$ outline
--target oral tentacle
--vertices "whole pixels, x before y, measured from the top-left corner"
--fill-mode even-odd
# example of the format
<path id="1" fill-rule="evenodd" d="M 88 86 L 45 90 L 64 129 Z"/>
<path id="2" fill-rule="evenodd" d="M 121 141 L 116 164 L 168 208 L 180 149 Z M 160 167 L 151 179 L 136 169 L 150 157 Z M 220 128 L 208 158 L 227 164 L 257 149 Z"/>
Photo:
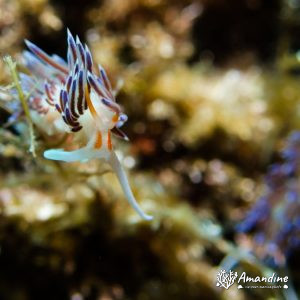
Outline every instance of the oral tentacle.
<path id="1" fill-rule="evenodd" d="M 76 150 L 70 151 L 66 151 L 62 149 L 54 149 L 46 150 L 44 153 L 44 157 L 47 159 L 66 162 L 87 161 L 91 159 L 108 159 L 109 153 L 103 149 L 99 151 L 99 149 L 94 149 L 88 145 L 84 147 Z"/>
<path id="2" fill-rule="evenodd" d="M 44 152 L 44 157 L 47 159 L 69 162 L 82 161 L 93 158 L 93 157 L 92 153 L 90 149 L 85 147 L 77 150 L 71 151 L 66 151 L 62 149 L 54 149 L 48 150 Z"/>
<path id="3" fill-rule="evenodd" d="M 113 170 L 116 174 L 119 180 L 120 184 L 127 199 L 129 203 L 139 215 L 139 216 L 145 220 L 149 221 L 153 219 L 153 217 L 143 212 L 143 211 L 138 204 L 133 194 L 128 181 L 126 174 L 114 151 L 111 151 L 110 157 L 109 157 L 108 161 L 111 166 Z"/>

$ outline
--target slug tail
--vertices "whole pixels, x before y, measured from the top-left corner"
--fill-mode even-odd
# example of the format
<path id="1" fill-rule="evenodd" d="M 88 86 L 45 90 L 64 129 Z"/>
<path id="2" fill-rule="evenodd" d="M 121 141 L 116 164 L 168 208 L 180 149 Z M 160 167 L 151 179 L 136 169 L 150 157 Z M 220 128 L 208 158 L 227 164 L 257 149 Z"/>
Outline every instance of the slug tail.
<path id="1" fill-rule="evenodd" d="M 149 221 L 153 219 L 153 217 L 144 213 L 136 201 L 131 189 L 126 175 L 125 172 L 114 151 L 111 151 L 111 153 L 110 157 L 108 161 L 116 174 L 118 178 L 125 195 L 129 203 L 139 215 L 142 219 Z"/>

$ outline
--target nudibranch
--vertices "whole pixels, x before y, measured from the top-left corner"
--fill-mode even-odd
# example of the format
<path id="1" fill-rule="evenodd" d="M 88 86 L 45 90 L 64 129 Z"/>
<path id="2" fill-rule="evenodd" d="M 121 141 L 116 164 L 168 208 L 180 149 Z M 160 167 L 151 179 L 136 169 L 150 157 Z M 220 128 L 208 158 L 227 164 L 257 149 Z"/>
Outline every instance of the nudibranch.
<path id="1" fill-rule="evenodd" d="M 97 65 L 93 62 L 91 53 L 87 45 L 83 45 L 78 37 L 74 38 L 68 29 L 67 36 L 68 47 L 67 54 L 67 61 L 56 55 L 50 56 L 34 44 L 26 40 L 25 42 L 30 51 L 23 51 L 23 62 L 31 74 L 20 73 L 20 79 L 23 90 L 28 94 L 28 104 L 33 122 L 44 129 L 49 135 L 59 132 L 73 133 L 80 142 L 84 142 L 85 146 L 76 150 L 68 151 L 61 149 L 51 149 L 44 152 L 44 157 L 48 159 L 69 162 L 79 161 L 84 162 L 91 159 L 102 159 L 109 163 L 116 174 L 126 197 L 131 205 L 144 220 L 151 220 L 152 216 L 145 214 L 136 201 L 128 182 L 125 172 L 114 151 L 111 137 L 112 133 L 127 141 L 127 137 L 119 128 L 127 121 L 127 117 L 116 102 L 115 95 L 105 71 L 101 65 Z"/>

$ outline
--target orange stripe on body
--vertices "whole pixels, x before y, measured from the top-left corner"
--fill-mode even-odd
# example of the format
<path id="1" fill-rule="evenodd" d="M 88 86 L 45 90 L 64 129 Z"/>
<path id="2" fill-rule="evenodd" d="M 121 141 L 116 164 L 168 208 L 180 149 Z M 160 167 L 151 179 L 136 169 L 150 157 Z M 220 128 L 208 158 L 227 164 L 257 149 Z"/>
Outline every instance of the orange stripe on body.
<path id="1" fill-rule="evenodd" d="M 109 129 L 108 133 L 107 144 L 108 150 L 110 150 L 111 152 L 112 148 L 111 133 Z"/>
<path id="2" fill-rule="evenodd" d="M 88 87 L 86 84 L 85 91 L 85 98 L 87 102 L 88 107 L 93 117 L 95 118 L 97 117 L 97 113 L 94 107 L 90 98 L 90 94 L 88 88 Z"/>
<path id="3" fill-rule="evenodd" d="M 100 132 L 98 132 L 96 141 L 94 147 L 96 149 L 100 149 L 102 145 L 102 136 Z"/>
<path id="4" fill-rule="evenodd" d="M 112 117 L 112 121 L 116 123 L 118 120 L 119 116 L 116 114 Z"/>
<path id="5" fill-rule="evenodd" d="M 97 113 L 94 107 L 90 98 L 90 94 L 88 88 L 88 87 L 86 84 L 85 91 L 85 98 L 87 102 L 88 107 L 91 113 L 94 118 L 98 117 Z M 100 149 L 102 145 L 102 137 L 101 132 L 98 132 L 96 141 L 94 147 L 96 149 Z M 112 150 L 111 132 L 109 131 L 108 130 L 107 144 L 108 150 Z M 116 114 L 113 118 L 113 120 L 118 120 L 118 116 Z"/>

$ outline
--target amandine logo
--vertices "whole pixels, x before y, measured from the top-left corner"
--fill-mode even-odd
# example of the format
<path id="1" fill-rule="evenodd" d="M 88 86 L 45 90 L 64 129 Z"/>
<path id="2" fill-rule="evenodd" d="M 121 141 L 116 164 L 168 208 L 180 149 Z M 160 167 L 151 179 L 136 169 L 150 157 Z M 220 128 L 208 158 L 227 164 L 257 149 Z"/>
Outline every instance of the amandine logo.
<path id="1" fill-rule="evenodd" d="M 216 286 L 226 288 L 224 289 L 228 289 L 231 285 L 233 285 L 235 281 L 238 276 L 238 274 L 236 271 L 234 274 L 234 272 L 230 270 L 228 274 L 225 270 L 221 270 L 221 271 L 217 273 L 217 281 Z"/>
<path id="2" fill-rule="evenodd" d="M 237 272 L 234 272 L 230 270 L 227 273 L 226 270 L 222 270 L 217 273 L 216 281 L 216 286 L 223 288 L 228 289 L 237 281 L 239 290 L 241 288 L 282 288 L 287 289 L 288 287 L 287 282 L 288 284 L 288 276 L 281 277 L 274 273 L 268 277 L 260 276 L 252 277 L 246 275 L 246 272 L 244 272 L 239 276 Z M 259 285 L 255 284 L 259 283 Z"/>

